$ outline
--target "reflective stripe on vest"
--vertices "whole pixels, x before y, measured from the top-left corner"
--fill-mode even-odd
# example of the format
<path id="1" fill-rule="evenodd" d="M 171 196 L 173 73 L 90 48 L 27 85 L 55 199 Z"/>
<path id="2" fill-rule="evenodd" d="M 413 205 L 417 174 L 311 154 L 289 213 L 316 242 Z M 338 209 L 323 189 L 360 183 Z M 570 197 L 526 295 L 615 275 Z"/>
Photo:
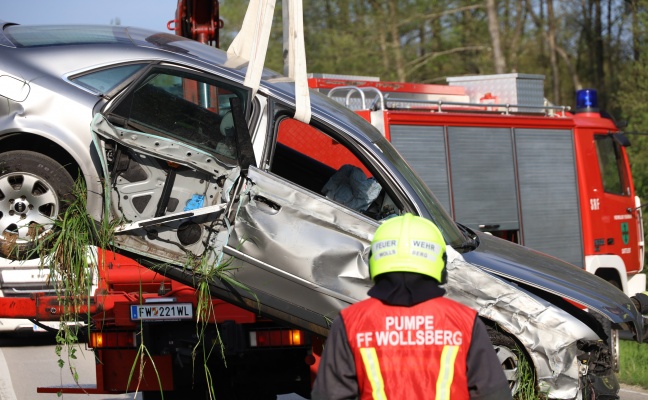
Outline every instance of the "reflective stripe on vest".
<path id="1" fill-rule="evenodd" d="M 450 390 L 454 375 L 454 363 L 459 350 L 459 346 L 444 346 L 441 357 L 439 375 L 436 384 L 437 390 L 435 400 L 450 400 Z M 377 353 L 375 348 L 359 348 L 372 390 L 372 395 L 374 400 L 387 400 L 384 390 L 384 384 Z"/>
<path id="2" fill-rule="evenodd" d="M 436 400 L 450 400 L 450 390 L 454 375 L 454 363 L 459 350 L 459 346 L 444 346 L 441 357 L 440 368 L 439 374 L 436 385 Z"/>
<path id="3" fill-rule="evenodd" d="M 372 389 L 373 400 L 386 400 L 386 395 L 384 391 L 384 383 L 380 369 L 380 366 L 377 354 L 375 348 L 359 348 L 362 358 Z"/>

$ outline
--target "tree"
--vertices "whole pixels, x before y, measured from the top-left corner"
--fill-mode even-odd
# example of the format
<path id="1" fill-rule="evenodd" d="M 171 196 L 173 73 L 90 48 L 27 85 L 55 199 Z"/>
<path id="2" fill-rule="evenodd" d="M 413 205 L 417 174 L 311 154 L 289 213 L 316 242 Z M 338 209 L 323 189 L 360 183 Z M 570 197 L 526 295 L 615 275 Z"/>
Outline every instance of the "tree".
<path id="1" fill-rule="evenodd" d="M 637 1 L 627 1 L 627 5 L 634 13 L 632 26 L 633 46 L 631 54 L 632 62 L 626 63 L 620 72 L 624 78 L 620 82 L 619 90 L 614 97 L 614 101 L 618 104 L 618 108 L 621 118 L 628 121 L 628 130 L 632 145 L 628 150 L 630 158 L 635 186 L 638 194 L 644 201 L 648 200 L 648 51 L 648 44 L 645 39 L 648 28 L 648 11 L 645 6 L 640 8 Z"/>
<path id="2" fill-rule="evenodd" d="M 447 76 L 517 72 L 545 75 L 547 85 L 547 96 L 553 103 L 573 105 L 575 91 L 584 87 L 597 88 L 602 108 L 618 116 L 621 111 L 612 100 L 624 78 L 625 67 L 639 59 L 645 37 L 639 17 L 646 7 L 642 0 L 479 0 L 340 0 L 308 1 L 304 2 L 305 34 L 308 70 L 312 73 L 377 76 L 384 80 L 430 83 L 444 83 Z M 239 27 L 248 3 L 234 0 L 221 0 L 221 16 L 226 22 L 221 34 L 223 48 L 227 48 Z M 266 65 L 278 71 L 282 71 L 281 1 L 277 1 L 275 22 Z"/>
<path id="3" fill-rule="evenodd" d="M 502 52 L 500 37 L 500 31 L 497 13 L 496 0 L 486 0 L 486 7 L 488 18 L 488 29 L 490 34 L 494 64 L 495 73 L 502 74 L 506 72 L 506 61 Z"/>

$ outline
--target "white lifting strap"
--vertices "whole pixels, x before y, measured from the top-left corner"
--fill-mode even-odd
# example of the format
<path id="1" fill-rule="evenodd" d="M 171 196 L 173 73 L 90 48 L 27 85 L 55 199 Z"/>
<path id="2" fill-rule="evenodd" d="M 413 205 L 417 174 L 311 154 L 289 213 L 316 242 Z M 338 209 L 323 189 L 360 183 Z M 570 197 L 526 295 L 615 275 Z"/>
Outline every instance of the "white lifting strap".
<path id="1" fill-rule="evenodd" d="M 248 61 L 248 65 L 244 85 L 252 89 L 254 97 L 259 87 L 265 60 L 273 17 L 275 5 L 275 0 L 251 0 L 244 18 L 242 26 L 240 31 L 234 39 L 227 51 L 228 55 L 239 57 Z"/>
<path id="2" fill-rule="evenodd" d="M 284 22 L 283 33 L 284 74 L 295 81 L 295 92 L 296 110 L 294 118 L 308 124 L 311 117 L 311 107 L 307 76 L 306 56 L 305 51 L 303 19 L 303 11 L 302 0 L 283 0 L 283 20 Z"/>
<path id="3" fill-rule="evenodd" d="M 241 29 L 226 52 L 232 57 L 226 65 L 234 67 L 239 65 L 234 64 L 247 61 L 248 65 L 244 85 L 251 88 L 254 96 L 258 90 L 265 61 L 275 5 L 275 0 L 251 0 L 248 7 Z M 311 110 L 310 97 L 308 85 L 303 23 L 303 11 L 302 0 L 282 0 L 283 17 L 284 65 L 284 74 L 295 81 L 295 93 L 296 109 L 294 118 L 308 124 L 311 118 Z"/>

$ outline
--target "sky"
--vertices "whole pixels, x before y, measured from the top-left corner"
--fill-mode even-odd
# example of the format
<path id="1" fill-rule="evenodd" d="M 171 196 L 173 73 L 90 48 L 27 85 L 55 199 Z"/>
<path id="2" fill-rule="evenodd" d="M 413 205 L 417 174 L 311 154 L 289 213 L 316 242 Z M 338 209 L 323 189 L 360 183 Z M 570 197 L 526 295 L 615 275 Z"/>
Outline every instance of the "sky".
<path id="1" fill-rule="evenodd" d="M 109 24 L 118 18 L 121 25 L 142 27 L 158 31 L 167 31 L 167 22 L 175 18 L 175 12 L 178 1 L 174 0 L 0 0 L 0 20 L 15 22 L 21 24 L 85 24 Z"/>

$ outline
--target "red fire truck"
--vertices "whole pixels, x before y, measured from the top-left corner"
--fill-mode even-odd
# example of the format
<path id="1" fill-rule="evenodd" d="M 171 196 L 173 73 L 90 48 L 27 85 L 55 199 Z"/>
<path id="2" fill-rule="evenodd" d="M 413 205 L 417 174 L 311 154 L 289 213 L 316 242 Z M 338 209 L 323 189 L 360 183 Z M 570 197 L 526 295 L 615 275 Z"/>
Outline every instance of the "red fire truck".
<path id="1" fill-rule="evenodd" d="M 602 115 L 597 108 L 595 90 L 578 92 L 578 104 L 573 114 L 568 107 L 548 104 L 543 95 L 544 76 L 528 74 L 504 74 L 499 75 L 447 78 L 448 85 L 384 82 L 372 77 L 312 75 L 309 85 L 350 108 L 372 123 L 401 153 L 422 178 L 455 220 L 473 229 L 487 232 L 567 261 L 603 278 L 621 288 L 630 296 L 646 289 L 646 277 L 642 272 L 644 261 L 644 243 L 640 202 L 635 193 L 626 148 L 630 143 L 611 119 Z"/>
<path id="2" fill-rule="evenodd" d="M 196 289 L 179 283 L 140 265 L 130 257 L 99 249 L 96 256 L 98 261 L 96 289 L 87 301 L 87 306 L 72 310 L 63 306 L 60 297 L 42 292 L 33 294 L 29 297 L 13 297 L 2 303 L 7 306 L 2 316 L 31 319 L 41 326 L 48 321 L 55 322 L 60 320 L 63 313 L 76 312 L 82 320 L 91 318 L 91 328 L 78 330 L 94 353 L 96 362 L 96 384 L 59 387 L 38 387 L 38 393 L 111 394 L 139 391 L 145 399 L 158 399 L 163 390 L 165 399 L 203 398 L 208 388 L 204 368 L 208 367 L 217 398 L 275 398 L 277 393 L 294 392 L 308 397 L 311 381 L 311 368 L 316 369 L 316 359 L 312 354 L 313 349 L 321 349 L 321 339 L 302 330 L 280 326 L 254 313 L 217 299 L 209 301 L 212 308 L 204 322 L 197 322 L 200 314 Z"/>

